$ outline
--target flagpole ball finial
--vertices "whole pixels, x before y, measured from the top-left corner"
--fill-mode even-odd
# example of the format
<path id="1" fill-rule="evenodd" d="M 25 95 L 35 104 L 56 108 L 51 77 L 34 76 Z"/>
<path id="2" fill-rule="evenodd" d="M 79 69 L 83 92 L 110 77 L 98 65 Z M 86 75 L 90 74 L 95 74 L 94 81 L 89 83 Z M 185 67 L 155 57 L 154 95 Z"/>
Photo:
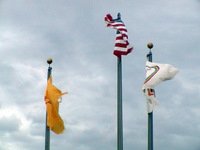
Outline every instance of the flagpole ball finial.
<path id="1" fill-rule="evenodd" d="M 52 58 L 48 58 L 47 61 L 47 62 L 49 65 L 52 64 L 53 61 Z"/>
<path id="2" fill-rule="evenodd" d="M 147 45 L 147 47 L 151 50 L 153 47 L 153 43 L 151 42 L 150 41 Z"/>

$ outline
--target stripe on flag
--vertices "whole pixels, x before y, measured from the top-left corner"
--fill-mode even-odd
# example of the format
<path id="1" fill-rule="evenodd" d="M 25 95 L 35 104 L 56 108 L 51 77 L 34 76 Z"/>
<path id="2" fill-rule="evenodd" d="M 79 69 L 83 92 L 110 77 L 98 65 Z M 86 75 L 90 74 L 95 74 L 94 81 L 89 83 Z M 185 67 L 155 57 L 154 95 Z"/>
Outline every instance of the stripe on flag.
<path id="1" fill-rule="evenodd" d="M 117 30 L 115 42 L 114 53 L 113 51 L 114 55 L 118 56 L 118 57 L 122 55 L 126 55 L 130 53 L 133 49 L 132 45 L 131 47 L 128 41 L 128 37 L 127 30 L 124 23 L 123 23 L 121 19 L 120 14 L 118 14 L 118 18 L 117 19 L 113 19 L 111 15 L 109 14 L 108 13 L 105 17 L 105 21 L 107 25 L 107 27 L 109 27 Z"/>

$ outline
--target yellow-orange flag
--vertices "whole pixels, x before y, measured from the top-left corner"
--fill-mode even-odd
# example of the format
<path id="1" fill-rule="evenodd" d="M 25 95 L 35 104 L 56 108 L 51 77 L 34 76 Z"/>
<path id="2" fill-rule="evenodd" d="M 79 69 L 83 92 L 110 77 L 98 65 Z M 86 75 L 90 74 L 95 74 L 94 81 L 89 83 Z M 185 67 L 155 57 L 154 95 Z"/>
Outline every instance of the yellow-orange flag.
<path id="1" fill-rule="evenodd" d="M 59 134 L 63 132 L 64 130 L 64 123 L 62 119 L 59 114 L 59 98 L 63 95 L 67 93 L 62 93 L 59 89 L 52 84 L 52 77 L 49 77 L 47 84 L 45 96 L 46 107 L 47 115 L 47 125 L 54 133 Z"/>

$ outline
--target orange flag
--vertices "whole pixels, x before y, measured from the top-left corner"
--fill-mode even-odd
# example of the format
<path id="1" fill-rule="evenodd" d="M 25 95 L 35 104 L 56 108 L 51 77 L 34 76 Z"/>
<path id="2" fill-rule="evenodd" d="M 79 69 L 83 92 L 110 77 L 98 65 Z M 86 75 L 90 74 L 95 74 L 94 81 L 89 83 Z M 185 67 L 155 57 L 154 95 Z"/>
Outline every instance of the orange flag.
<path id="1" fill-rule="evenodd" d="M 64 130 L 64 123 L 62 119 L 59 114 L 59 98 L 63 95 L 67 93 L 62 93 L 59 89 L 52 84 L 52 77 L 49 77 L 47 84 L 45 96 L 46 107 L 47 115 L 47 125 L 54 133 L 59 134 L 63 132 Z"/>

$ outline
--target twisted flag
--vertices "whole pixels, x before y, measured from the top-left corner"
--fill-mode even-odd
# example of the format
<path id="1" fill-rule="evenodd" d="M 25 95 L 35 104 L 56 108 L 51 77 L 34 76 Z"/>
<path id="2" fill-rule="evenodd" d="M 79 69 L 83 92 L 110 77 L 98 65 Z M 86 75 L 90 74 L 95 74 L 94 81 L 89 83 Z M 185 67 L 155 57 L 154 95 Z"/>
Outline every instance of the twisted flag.
<path id="1" fill-rule="evenodd" d="M 64 123 L 62 119 L 59 114 L 59 98 L 63 95 L 67 93 L 62 93 L 59 89 L 52 84 L 52 78 L 51 76 L 48 80 L 46 89 L 45 98 L 46 107 L 47 115 L 47 125 L 54 133 L 59 134 L 63 132 L 64 130 Z"/>
<path id="2" fill-rule="evenodd" d="M 147 102 L 147 109 L 148 113 L 152 112 L 156 104 L 157 106 L 157 101 L 155 97 L 155 92 L 154 88 L 159 84 L 164 81 L 172 79 L 178 72 L 178 69 L 173 66 L 168 64 L 164 64 L 154 63 L 147 61 L 146 64 L 146 78 L 144 82 L 143 89 L 144 95 L 146 96 Z"/>
<path id="3" fill-rule="evenodd" d="M 128 37 L 127 30 L 124 23 L 122 22 L 120 14 L 118 12 L 118 16 L 117 19 L 113 19 L 111 15 L 109 14 L 106 15 L 104 19 L 106 23 L 107 27 L 110 27 L 117 30 L 115 42 L 115 45 L 113 54 L 119 57 L 119 56 L 124 55 L 126 55 L 130 53 L 133 49 L 132 45 L 131 47 L 128 41 Z"/>

